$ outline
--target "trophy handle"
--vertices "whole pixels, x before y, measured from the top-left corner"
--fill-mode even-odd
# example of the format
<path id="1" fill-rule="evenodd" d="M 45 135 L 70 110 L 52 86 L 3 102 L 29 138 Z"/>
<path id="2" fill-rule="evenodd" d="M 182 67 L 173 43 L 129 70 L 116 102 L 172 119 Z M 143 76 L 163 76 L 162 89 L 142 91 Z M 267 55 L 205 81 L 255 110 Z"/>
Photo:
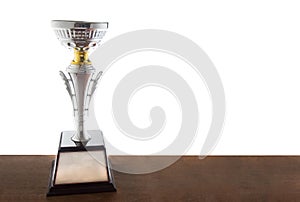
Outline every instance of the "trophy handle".
<path id="1" fill-rule="evenodd" d="M 73 112 L 75 117 L 75 111 L 77 111 L 77 107 L 76 100 L 75 96 L 73 83 L 72 79 L 68 78 L 67 77 L 62 71 L 59 71 L 59 73 L 61 77 L 64 81 L 66 86 L 66 88 L 70 96 L 72 102 L 73 108 Z M 72 87 L 70 84 L 71 81 Z"/>
<path id="2" fill-rule="evenodd" d="M 89 93 L 87 95 L 87 100 L 86 104 L 87 103 L 85 107 L 85 110 L 88 111 L 89 109 L 90 102 L 95 91 L 96 90 L 99 79 L 101 76 L 103 72 L 101 70 L 96 76 L 95 78 L 91 79 L 91 81 L 89 85 L 89 91 L 88 91 Z"/>

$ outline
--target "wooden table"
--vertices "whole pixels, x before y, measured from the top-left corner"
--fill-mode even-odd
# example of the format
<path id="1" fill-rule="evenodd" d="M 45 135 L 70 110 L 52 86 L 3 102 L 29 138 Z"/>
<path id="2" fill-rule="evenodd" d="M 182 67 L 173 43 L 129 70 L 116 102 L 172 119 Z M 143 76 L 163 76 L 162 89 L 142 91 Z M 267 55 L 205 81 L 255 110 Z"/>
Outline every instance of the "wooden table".
<path id="1" fill-rule="evenodd" d="M 134 201 L 141 202 L 153 201 L 157 202 L 162 201 L 258 201 L 300 201 L 300 156 L 269 156 L 264 157 L 238 156 L 212 156 L 200 161 L 197 157 L 184 157 L 171 166 L 161 171 L 155 173 L 143 175 L 132 175 L 114 172 L 115 179 L 118 190 L 116 193 L 103 193 L 65 196 L 46 197 L 49 171 L 54 156 L 0 156 L 0 201 L 67 201 L 71 202 L 76 201 L 102 201 L 106 202 L 111 201 Z M 112 157 L 113 161 L 128 163 L 140 163 L 152 157 Z"/>

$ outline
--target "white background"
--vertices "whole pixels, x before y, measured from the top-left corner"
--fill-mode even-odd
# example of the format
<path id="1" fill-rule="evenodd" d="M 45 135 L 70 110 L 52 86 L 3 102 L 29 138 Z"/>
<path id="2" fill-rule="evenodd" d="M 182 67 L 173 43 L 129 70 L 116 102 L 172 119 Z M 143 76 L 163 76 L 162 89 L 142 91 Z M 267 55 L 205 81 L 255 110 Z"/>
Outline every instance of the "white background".
<path id="1" fill-rule="evenodd" d="M 1 27 L 0 36 L 0 56 L 1 60 L 0 89 L 0 138 L 1 142 L 0 154 L 55 154 L 57 150 L 59 134 L 61 130 L 69 130 L 73 128 L 71 104 L 57 71 L 65 69 L 71 59 L 71 54 L 59 44 L 50 26 L 50 21 L 54 19 L 64 19 L 98 21 L 110 21 L 110 27 L 104 41 L 129 31 L 149 28 L 169 30 L 185 36 L 197 43 L 209 56 L 217 68 L 225 89 L 227 110 L 225 126 L 220 140 L 212 154 L 217 155 L 233 155 L 300 154 L 300 23 L 300 1 L 182 1 L 166 0 L 136 1 L 79 1 L 75 0 L 69 1 L 54 0 L 50 1 L 15 1 L 1 1 L 0 6 Z M 142 108 L 138 99 L 150 93 L 163 96 L 164 92 L 148 89 L 137 96 L 130 107 L 132 119 L 136 121 L 146 119 L 133 118 L 140 116 L 136 112 Z M 188 154 L 199 154 L 204 133 L 199 135 Z M 112 122 L 101 123 L 107 135 L 117 127 Z M 97 99 L 114 88 L 104 85 L 103 90 L 98 89 Z M 97 111 L 97 121 L 111 118 Z M 176 121 L 177 111 L 176 102 L 173 102 L 175 108 L 170 116 Z M 96 109 L 101 109 L 100 102 L 96 102 Z M 142 116 L 148 116 L 149 110 L 145 110 Z M 143 127 L 148 123 L 135 123 Z M 206 98 L 196 97 L 200 100 Z M 199 87 L 200 91 L 206 91 Z"/>

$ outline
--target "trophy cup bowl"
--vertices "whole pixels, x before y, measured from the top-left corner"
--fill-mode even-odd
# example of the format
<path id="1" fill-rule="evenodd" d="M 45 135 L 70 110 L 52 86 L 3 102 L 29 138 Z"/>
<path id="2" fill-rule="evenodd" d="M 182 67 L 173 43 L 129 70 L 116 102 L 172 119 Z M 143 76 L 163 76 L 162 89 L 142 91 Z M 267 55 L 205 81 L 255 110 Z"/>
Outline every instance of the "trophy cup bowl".
<path id="1" fill-rule="evenodd" d="M 111 170 L 104 143 L 102 132 L 99 130 L 87 130 L 85 122 L 88 117 L 88 112 L 91 99 L 95 91 L 98 81 L 102 74 L 102 72 L 95 74 L 96 71 L 88 57 L 90 50 L 98 46 L 105 34 L 108 27 L 108 22 L 102 22 L 68 21 L 59 20 L 55 20 L 50 23 L 58 39 L 66 48 L 74 50 L 74 58 L 66 70 L 68 74 L 60 71 L 60 75 L 64 81 L 72 102 L 75 121 L 75 131 L 63 131 L 61 134 L 57 157 L 53 162 L 49 183 L 49 188 L 47 196 L 72 194 L 88 193 L 110 191 L 116 191 Z"/>
<path id="2" fill-rule="evenodd" d="M 98 45 L 101 41 L 105 34 L 108 27 L 108 23 L 106 22 L 92 22 L 76 21 L 72 21 L 54 20 L 51 24 L 59 41 L 66 47 L 68 48 L 80 50 L 80 49 L 87 50 L 92 47 L 94 47 Z"/>

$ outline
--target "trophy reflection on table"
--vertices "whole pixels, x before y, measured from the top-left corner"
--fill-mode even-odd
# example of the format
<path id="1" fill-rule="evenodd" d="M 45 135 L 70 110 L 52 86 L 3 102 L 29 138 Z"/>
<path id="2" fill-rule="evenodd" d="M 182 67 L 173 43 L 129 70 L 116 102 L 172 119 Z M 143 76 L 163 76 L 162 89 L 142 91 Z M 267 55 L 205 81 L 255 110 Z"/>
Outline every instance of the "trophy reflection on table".
<path id="1" fill-rule="evenodd" d="M 57 156 L 53 163 L 50 176 L 49 187 L 47 196 L 58 195 L 87 193 L 111 191 L 116 191 L 110 166 L 106 151 L 101 130 L 89 130 L 86 126 L 86 121 L 88 117 L 89 104 L 94 93 L 99 79 L 102 73 L 95 74 L 96 71 L 88 57 L 88 51 L 93 48 L 97 47 L 104 36 L 108 27 L 108 22 L 102 22 L 66 21 L 58 20 L 50 22 L 59 41 L 65 46 L 74 51 L 74 58 L 66 70 L 67 74 L 60 71 L 60 75 L 64 81 L 72 102 L 75 120 L 76 131 L 63 131 L 61 134 L 58 152 Z"/>

